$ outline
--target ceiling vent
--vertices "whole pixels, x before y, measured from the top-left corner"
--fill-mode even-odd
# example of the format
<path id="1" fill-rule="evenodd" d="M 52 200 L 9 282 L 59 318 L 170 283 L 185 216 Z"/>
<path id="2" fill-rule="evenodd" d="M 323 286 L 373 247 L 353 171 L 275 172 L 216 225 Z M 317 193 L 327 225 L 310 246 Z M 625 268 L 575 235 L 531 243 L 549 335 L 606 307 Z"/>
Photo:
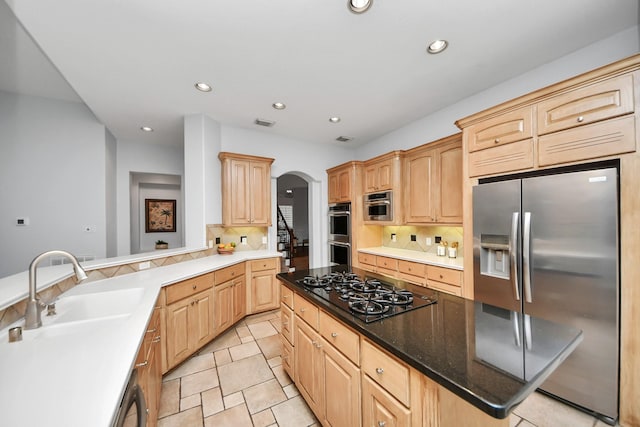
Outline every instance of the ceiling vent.
<path id="1" fill-rule="evenodd" d="M 336 138 L 337 141 L 342 142 L 347 142 L 353 140 L 353 138 L 351 137 L 344 136 L 340 136 Z"/>
<path id="2" fill-rule="evenodd" d="M 269 127 L 273 127 L 275 124 L 275 122 L 264 119 L 258 119 L 260 118 L 256 119 L 254 123 L 261 126 Z"/>

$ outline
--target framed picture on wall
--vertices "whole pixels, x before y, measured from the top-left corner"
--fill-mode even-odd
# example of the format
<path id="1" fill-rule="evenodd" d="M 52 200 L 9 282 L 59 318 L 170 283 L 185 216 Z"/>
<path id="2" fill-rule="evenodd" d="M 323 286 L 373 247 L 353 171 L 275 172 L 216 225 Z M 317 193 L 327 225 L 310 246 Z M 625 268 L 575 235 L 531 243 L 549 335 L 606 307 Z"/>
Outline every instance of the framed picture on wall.
<path id="1" fill-rule="evenodd" d="M 176 200 L 164 199 L 145 199 L 145 230 L 147 233 L 158 232 L 176 232 Z"/>

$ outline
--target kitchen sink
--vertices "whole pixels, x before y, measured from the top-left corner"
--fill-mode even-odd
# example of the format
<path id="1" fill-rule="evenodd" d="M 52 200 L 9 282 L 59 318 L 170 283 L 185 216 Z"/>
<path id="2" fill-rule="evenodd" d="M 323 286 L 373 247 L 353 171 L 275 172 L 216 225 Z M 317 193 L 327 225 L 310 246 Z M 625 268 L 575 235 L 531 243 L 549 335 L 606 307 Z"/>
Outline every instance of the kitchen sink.
<path id="1" fill-rule="evenodd" d="M 77 294 L 66 296 L 62 295 L 56 302 L 56 314 L 52 316 L 45 315 L 46 309 L 42 316 L 43 326 L 73 322 L 78 322 L 96 319 L 127 316 L 131 314 L 138 305 L 144 293 L 144 288 L 130 288 L 107 291 L 81 294 Z"/>

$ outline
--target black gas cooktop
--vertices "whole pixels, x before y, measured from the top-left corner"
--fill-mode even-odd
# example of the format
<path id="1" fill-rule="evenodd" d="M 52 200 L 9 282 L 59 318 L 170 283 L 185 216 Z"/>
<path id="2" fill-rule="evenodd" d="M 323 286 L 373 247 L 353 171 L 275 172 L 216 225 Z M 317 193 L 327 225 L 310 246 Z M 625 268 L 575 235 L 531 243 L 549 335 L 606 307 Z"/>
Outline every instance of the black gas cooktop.
<path id="1" fill-rule="evenodd" d="M 320 276 L 307 276 L 295 281 L 300 286 L 367 323 L 373 322 L 433 304 L 437 302 L 435 295 L 420 295 L 404 289 L 397 288 L 390 284 L 375 278 L 364 277 L 348 271 L 333 272 Z"/>

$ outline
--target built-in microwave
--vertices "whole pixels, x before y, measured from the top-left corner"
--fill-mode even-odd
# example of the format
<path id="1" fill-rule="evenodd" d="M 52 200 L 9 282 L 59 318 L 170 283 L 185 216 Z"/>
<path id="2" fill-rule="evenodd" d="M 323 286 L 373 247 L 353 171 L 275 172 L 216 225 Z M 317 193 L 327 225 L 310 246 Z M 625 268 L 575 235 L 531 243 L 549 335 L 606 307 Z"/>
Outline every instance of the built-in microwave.
<path id="1" fill-rule="evenodd" d="M 365 194 L 364 196 L 364 221 L 393 221 L 393 196 L 392 191 L 385 191 L 385 192 Z"/>

